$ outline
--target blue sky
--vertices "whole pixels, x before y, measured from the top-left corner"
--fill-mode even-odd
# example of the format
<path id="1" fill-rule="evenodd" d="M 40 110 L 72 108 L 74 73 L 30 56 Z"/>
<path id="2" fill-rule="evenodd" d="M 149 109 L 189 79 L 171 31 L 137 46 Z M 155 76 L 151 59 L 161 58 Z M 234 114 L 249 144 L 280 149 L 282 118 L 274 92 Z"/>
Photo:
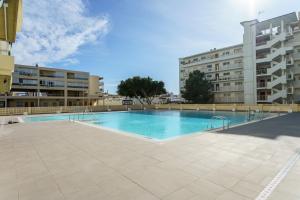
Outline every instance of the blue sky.
<path id="1" fill-rule="evenodd" d="M 135 75 L 150 76 L 155 79 L 164 81 L 168 91 L 178 93 L 178 58 L 215 48 L 241 43 L 243 30 L 239 22 L 256 18 L 262 20 L 300 10 L 300 0 L 213 0 L 209 1 L 195 0 L 75 0 L 56 0 L 50 1 L 24 0 L 24 20 L 22 32 L 18 34 L 18 38 L 14 48 L 14 52 L 17 62 L 21 64 L 33 64 L 38 63 L 43 66 L 50 66 L 54 67 L 88 71 L 92 74 L 96 74 L 104 77 L 105 89 L 111 93 L 115 92 L 117 84 L 122 80 Z M 259 10 L 263 13 L 258 15 Z"/>

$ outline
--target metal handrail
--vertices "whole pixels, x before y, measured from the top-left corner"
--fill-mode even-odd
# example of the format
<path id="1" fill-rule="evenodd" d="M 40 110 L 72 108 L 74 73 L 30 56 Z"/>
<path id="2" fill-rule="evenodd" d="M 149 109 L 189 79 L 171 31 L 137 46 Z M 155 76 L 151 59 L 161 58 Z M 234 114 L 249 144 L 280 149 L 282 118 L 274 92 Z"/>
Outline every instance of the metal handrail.
<path id="1" fill-rule="evenodd" d="M 228 118 L 224 116 L 213 116 L 211 119 L 211 129 L 215 128 L 213 126 L 213 120 L 222 120 L 223 124 L 222 128 L 223 130 L 227 128 L 228 129 L 230 125 L 230 120 L 228 120 Z M 227 122 L 226 126 L 225 127 L 225 122 Z"/>

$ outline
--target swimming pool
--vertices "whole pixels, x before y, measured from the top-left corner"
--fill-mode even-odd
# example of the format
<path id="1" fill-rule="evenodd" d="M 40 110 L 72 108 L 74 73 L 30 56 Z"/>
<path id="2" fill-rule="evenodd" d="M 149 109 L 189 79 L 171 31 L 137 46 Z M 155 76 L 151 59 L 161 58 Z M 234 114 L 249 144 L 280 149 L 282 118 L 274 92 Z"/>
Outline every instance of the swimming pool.
<path id="1" fill-rule="evenodd" d="M 37 116 L 32 116 L 24 117 L 24 122 L 39 122 L 65 120 L 74 120 L 83 121 L 86 123 L 119 131 L 135 134 L 146 137 L 161 140 L 172 138 L 197 132 L 203 132 L 210 129 L 223 127 L 223 123 L 228 124 L 229 122 L 230 126 L 240 124 L 246 122 L 248 117 L 246 113 L 236 112 L 223 112 L 201 111 L 130 111 L 126 112 L 107 112 L 83 114 L 60 114 L 44 116 L 43 115 Z M 221 119 L 214 119 L 214 116 L 222 116 L 226 118 L 225 120 Z"/>

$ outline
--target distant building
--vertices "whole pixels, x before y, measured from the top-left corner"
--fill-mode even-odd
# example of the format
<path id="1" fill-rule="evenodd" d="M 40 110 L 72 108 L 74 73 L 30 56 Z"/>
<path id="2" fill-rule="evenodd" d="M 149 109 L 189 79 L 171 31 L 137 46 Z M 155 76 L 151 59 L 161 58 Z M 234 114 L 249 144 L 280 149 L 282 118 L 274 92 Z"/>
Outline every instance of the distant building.
<path id="1" fill-rule="evenodd" d="M 300 103 L 300 21 L 295 12 L 260 22 L 256 20 L 247 21 L 240 24 L 244 27 L 244 35 L 242 44 L 232 46 L 219 49 L 213 49 L 207 52 L 185 57 L 179 59 L 179 65 L 180 91 L 184 90 L 185 81 L 190 73 L 195 70 L 199 70 L 205 73 L 207 79 L 212 81 L 214 87 L 213 91 L 215 103 L 244 103 L 248 104 L 265 103 Z"/>
<path id="2" fill-rule="evenodd" d="M 99 98 L 101 98 L 103 90 L 103 85 L 102 78 L 98 76 L 92 76 L 87 72 L 74 71 L 34 66 L 15 65 L 14 58 L 11 53 L 11 48 L 16 39 L 17 32 L 21 30 L 22 18 L 22 0 L 6 0 L 0 6 L 0 107 L 23 107 L 46 106 L 69 106 L 92 105 L 96 104 Z"/>
<path id="3" fill-rule="evenodd" d="M 0 96 L 0 107 L 28 107 L 43 106 L 41 107 L 50 106 L 72 106 L 95 105 L 102 96 L 103 86 L 102 77 L 91 75 L 87 72 L 41 67 L 35 66 L 19 65 L 15 65 L 14 71 L 12 75 L 12 85 L 9 92 L 4 95 Z"/>

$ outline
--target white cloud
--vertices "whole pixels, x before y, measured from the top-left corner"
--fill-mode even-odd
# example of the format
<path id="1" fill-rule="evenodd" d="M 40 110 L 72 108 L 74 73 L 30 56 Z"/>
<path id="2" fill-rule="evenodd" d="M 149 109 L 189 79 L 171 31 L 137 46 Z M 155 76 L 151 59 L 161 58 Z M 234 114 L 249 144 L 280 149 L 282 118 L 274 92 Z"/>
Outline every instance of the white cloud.
<path id="1" fill-rule="evenodd" d="M 104 16 L 91 17 L 87 15 L 87 9 L 83 1 L 84 0 L 53 0 L 49 1 L 33 0 L 25 0 L 23 5 L 24 17 L 22 29 L 22 32 L 18 33 L 17 41 L 14 47 L 14 53 L 17 63 L 26 64 L 50 64 L 55 62 L 74 63 L 78 62 L 73 57 L 82 45 L 96 42 L 108 32 L 108 19 Z"/>

